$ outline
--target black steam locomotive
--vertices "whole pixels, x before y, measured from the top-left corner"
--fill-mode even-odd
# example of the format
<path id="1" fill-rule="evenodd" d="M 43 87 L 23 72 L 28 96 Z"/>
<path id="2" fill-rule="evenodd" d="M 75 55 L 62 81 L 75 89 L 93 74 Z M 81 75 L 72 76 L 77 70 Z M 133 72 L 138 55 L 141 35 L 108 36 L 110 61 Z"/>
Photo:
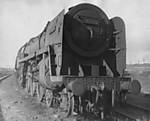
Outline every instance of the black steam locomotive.
<path id="1" fill-rule="evenodd" d="M 18 54 L 16 58 L 16 63 L 15 67 L 20 85 L 32 96 L 36 96 L 39 101 L 45 100 L 48 107 L 63 107 L 66 111 L 68 115 L 81 113 L 90 112 L 103 118 L 110 113 L 112 107 L 114 106 L 124 99 L 125 99 L 125 92 L 129 91 L 129 86 L 132 79 L 123 75 L 126 68 L 126 50 L 125 27 L 123 20 L 119 17 L 115 17 L 110 20 L 106 15 L 101 9 L 96 6 L 89 4 L 80 4 L 70 8 L 66 14 L 64 14 L 64 10 L 50 22 L 48 22 L 46 26 L 42 32 L 38 36 L 31 39 L 19 49 Z"/>

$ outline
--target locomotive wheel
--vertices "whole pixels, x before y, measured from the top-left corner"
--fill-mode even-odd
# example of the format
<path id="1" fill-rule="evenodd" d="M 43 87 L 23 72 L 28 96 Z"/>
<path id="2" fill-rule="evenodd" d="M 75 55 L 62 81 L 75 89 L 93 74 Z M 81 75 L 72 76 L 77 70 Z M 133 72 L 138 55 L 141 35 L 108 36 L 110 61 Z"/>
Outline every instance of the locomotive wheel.
<path id="1" fill-rule="evenodd" d="M 67 116 L 72 115 L 76 115 L 80 113 L 81 114 L 82 114 L 82 110 L 81 101 L 81 97 L 73 95 L 74 94 L 69 92 L 68 95 L 68 103 Z"/>
<path id="2" fill-rule="evenodd" d="M 73 115 L 77 115 L 78 113 L 82 113 L 79 111 L 81 111 L 80 107 L 81 109 L 79 101 L 79 97 L 74 96 L 72 92 L 71 94 L 69 91 L 68 96 L 68 103 L 67 116 Z"/>
<path id="3" fill-rule="evenodd" d="M 38 83 L 37 88 L 37 97 L 40 102 L 44 101 L 43 100 L 43 98 L 45 94 L 46 89 L 43 87 Z"/>
<path id="4" fill-rule="evenodd" d="M 51 107 L 52 105 L 53 98 L 53 94 L 51 90 L 47 89 L 46 90 L 46 95 L 45 93 L 46 103 L 47 107 Z"/>

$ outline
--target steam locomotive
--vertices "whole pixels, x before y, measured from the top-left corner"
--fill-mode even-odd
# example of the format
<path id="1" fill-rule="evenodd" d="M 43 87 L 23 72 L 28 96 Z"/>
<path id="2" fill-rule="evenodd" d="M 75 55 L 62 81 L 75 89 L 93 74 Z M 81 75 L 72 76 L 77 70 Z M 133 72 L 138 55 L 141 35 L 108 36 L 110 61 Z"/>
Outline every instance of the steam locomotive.
<path id="1" fill-rule="evenodd" d="M 94 5 L 90 4 L 84 3 L 69 8 L 68 12 L 62 11 L 50 22 L 48 22 L 46 26 L 42 32 L 37 37 L 32 38 L 19 49 L 16 59 L 15 67 L 20 85 L 32 96 L 37 96 L 37 99 L 41 102 L 45 100 L 47 106 L 56 108 L 63 107 L 65 110 L 67 115 L 78 114 L 88 112 L 92 113 L 99 116 L 103 118 L 111 113 L 111 108 L 124 100 L 125 100 L 125 93 L 131 90 L 129 87 L 133 87 L 132 81 L 130 77 L 125 76 L 126 62 L 126 50 L 125 27 L 123 20 L 119 17 L 116 17 L 109 19 L 105 13 L 98 7 Z M 134 91 L 139 93 L 139 88 L 135 88 Z"/>

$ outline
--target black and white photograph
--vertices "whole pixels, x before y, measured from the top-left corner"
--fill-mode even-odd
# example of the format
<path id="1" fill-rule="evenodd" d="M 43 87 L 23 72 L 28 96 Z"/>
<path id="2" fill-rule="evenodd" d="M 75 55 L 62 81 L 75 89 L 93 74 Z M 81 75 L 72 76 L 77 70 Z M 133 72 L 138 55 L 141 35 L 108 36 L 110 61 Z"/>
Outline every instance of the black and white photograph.
<path id="1" fill-rule="evenodd" d="M 150 7 L 150 1 L 146 0 L 0 0 L 0 121 L 150 121 Z"/>

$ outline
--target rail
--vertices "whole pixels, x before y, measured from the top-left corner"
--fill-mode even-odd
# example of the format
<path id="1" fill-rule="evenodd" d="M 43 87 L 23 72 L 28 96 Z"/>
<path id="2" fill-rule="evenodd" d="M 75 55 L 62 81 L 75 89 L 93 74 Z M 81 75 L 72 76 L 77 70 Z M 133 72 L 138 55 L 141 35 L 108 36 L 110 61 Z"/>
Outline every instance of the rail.
<path id="1" fill-rule="evenodd" d="M 11 76 L 13 74 L 8 74 L 2 77 L 0 77 L 0 81 L 1 81 Z"/>
<path id="2" fill-rule="evenodd" d="M 132 95 L 130 95 L 126 103 L 124 104 L 122 104 L 118 106 L 114 109 L 114 113 L 115 117 L 117 117 L 119 121 L 121 120 L 136 121 L 150 121 L 150 109 L 148 108 L 150 104 L 150 102 L 147 102 L 145 101 L 150 100 L 149 98 L 145 99 L 145 97 L 136 96 Z M 147 109 L 146 107 L 147 104 Z"/>

